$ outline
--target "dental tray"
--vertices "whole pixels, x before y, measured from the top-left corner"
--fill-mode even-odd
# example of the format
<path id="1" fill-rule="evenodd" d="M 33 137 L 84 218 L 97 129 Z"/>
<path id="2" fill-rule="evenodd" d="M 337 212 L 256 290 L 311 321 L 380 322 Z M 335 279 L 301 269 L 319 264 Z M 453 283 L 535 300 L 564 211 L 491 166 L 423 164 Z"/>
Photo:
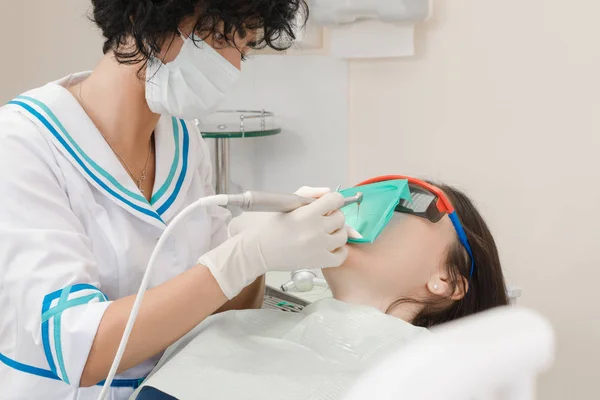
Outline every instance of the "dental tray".
<path id="1" fill-rule="evenodd" d="M 277 309 L 286 312 L 301 312 L 309 303 L 309 302 L 266 285 L 263 307 L 263 309 Z"/>

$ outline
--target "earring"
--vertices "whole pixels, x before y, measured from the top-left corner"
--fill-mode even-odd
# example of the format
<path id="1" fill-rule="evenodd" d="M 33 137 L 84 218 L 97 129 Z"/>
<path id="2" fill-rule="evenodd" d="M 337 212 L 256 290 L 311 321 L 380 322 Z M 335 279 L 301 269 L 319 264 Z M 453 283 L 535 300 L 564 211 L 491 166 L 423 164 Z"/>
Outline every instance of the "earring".
<path id="1" fill-rule="evenodd" d="M 433 285 L 433 289 L 437 291 L 438 290 L 438 286 L 439 285 L 435 284 Z"/>

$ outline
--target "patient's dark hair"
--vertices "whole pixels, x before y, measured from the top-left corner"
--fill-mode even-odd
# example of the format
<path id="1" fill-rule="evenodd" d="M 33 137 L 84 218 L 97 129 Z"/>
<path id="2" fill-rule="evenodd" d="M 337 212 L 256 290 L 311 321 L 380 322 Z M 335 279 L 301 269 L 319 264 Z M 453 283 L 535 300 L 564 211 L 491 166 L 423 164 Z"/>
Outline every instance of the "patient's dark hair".
<path id="1" fill-rule="evenodd" d="M 448 249 L 446 261 L 450 282 L 450 294 L 454 293 L 455 289 L 465 280 L 469 282 L 468 291 L 462 299 L 453 301 L 449 298 L 432 301 L 421 302 L 417 300 L 401 299 L 396 301 L 389 307 L 388 311 L 400 303 L 415 302 L 425 305 L 412 322 L 415 326 L 430 327 L 493 308 L 508 304 L 508 298 L 504 279 L 497 248 L 492 235 L 487 225 L 477 209 L 472 202 L 464 193 L 450 186 L 429 182 L 444 192 L 454 207 L 466 233 L 473 254 L 475 265 L 473 276 L 469 278 L 471 263 L 468 253 L 457 239 Z"/>
<path id="2" fill-rule="evenodd" d="M 117 0 L 92 0 L 93 8 L 92 20 L 97 24 L 105 38 L 103 52 L 114 51 L 115 57 L 121 64 L 134 64 L 143 63 L 160 52 L 166 38 L 171 34 L 177 35 L 180 24 L 186 17 L 195 17 L 195 33 L 202 39 L 212 36 L 229 45 L 237 46 L 233 41 L 236 34 L 244 38 L 248 32 L 259 32 L 256 40 L 247 45 L 252 48 L 261 48 L 268 47 L 280 51 L 289 48 L 295 37 L 294 31 L 298 24 L 304 25 L 308 16 L 308 6 L 304 0 Z M 136 46 L 124 46 L 132 39 Z"/>

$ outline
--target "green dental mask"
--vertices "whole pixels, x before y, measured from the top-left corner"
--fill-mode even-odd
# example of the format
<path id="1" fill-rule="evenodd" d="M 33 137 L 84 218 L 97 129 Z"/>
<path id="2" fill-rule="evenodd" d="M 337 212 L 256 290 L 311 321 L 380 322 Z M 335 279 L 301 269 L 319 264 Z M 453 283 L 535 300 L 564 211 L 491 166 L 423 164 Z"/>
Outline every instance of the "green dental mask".
<path id="1" fill-rule="evenodd" d="M 363 193 L 363 199 L 361 205 L 352 204 L 341 209 L 346 218 L 346 224 L 354 229 L 361 234 L 362 238 L 358 239 L 349 238 L 348 243 L 373 243 L 391 219 L 395 210 L 402 198 L 412 202 L 409 186 L 407 180 L 389 180 L 343 190 L 340 193 L 345 197 L 350 197 L 359 193 Z"/>

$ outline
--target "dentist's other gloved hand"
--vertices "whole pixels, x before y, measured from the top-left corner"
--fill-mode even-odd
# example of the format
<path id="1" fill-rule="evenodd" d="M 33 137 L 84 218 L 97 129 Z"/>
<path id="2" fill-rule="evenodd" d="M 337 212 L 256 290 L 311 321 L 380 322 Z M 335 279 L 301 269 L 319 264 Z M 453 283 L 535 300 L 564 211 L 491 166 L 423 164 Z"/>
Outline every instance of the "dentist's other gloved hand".
<path id="1" fill-rule="evenodd" d="M 200 257 L 199 263 L 209 268 L 225 295 L 230 299 L 236 296 L 245 287 L 251 283 L 258 277 L 270 271 L 292 271 L 300 269 L 316 269 L 324 267 L 336 267 L 342 264 L 347 256 L 347 234 L 344 215 L 339 209 L 345 201 L 340 193 L 328 193 L 313 203 L 287 214 L 275 214 L 259 226 L 246 229 L 231 238 L 220 246 Z"/>
<path id="2" fill-rule="evenodd" d="M 278 214 L 269 212 L 245 212 L 240 215 L 232 219 L 228 227 L 228 233 L 230 238 L 249 228 L 255 228 L 267 222 L 271 218 L 273 218 Z M 319 198 L 332 191 L 328 188 L 316 188 L 304 186 L 294 193 L 300 196 L 312 198 Z"/>

